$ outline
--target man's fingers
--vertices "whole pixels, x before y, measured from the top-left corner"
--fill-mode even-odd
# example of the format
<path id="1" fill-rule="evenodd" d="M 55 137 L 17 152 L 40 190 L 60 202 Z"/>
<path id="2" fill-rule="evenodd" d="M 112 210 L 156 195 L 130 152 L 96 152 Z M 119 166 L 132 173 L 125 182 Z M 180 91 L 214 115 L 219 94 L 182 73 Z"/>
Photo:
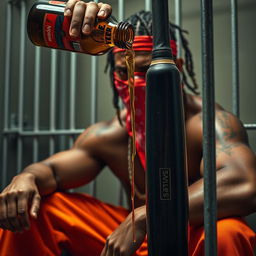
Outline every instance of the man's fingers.
<path id="1" fill-rule="evenodd" d="M 4 198 L 1 194 L 0 197 L 0 227 L 4 229 L 9 229 L 11 228 L 7 223 L 6 225 L 7 219 L 6 220 L 7 215 L 7 209 Z"/>
<path id="2" fill-rule="evenodd" d="M 86 3 L 85 3 L 82 1 L 78 1 L 75 5 L 73 11 L 73 13 L 70 26 L 70 35 L 74 37 L 78 37 L 79 36 L 81 31 L 82 25 L 84 18 L 86 7 Z"/>
<path id="3" fill-rule="evenodd" d="M 98 12 L 98 18 L 103 19 L 104 19 L 111 15 L 112 11 L 112 9 L 110 5 L 108 4 L 99 3 L 98 5 L 100 8 Z"/>
<path id="4" fill-rule="evenodd" d="M 37 218 L 39 212 L 40 206 L 41 197 L 40 196 L 38 192 L 36 193 L 35 193 L 32 199 L 32 201 L 30 213 L 33 218 Z"/>
<path id="5" fill-rule="evenodd" d="M 105 245 L 102 251 L 100 256 L 106 256 L 106 247 Z"/>
<path id="6" fill-rule="evenodd" d="M 67 16 L 71 16 L 73 12 L 75 4 L 80 0 L 69 0 L 66 4 L 65 10 L 64 11 L 64 15 Z"/>
<path id="7" fill-rule="evenodd" d="M 22 229 L 19 222 L 17 218 L 17 206 L 16 201 L 17 197 L 16 193 L 10 192 L 6 195 L 7 216 L 7 220 L 6 224 L 8 225 L 9 224 L 12 231 L 22 231 Z"/>
<path id="8" fill-rule="evenodd" d="M 18 221 L 19 221 L 22 228 L 22 230 L 27 229 L 29 228 L 29 224 L 28 209 L 28 193 L 27 193 L 20 191 L 18 193 L 17 208 Z"/>
<path id="9" fill-rule="evenodd" d="M 82 32 L 87 35 L 91 33 L 93 26 L 94 28 L 95 20 L 95 19 L 98 13 L 99 9 L 98 4 L 97 4 L 94 2 L 90 2 L 89 4 L 88 2 L 86 9 L 84 17 Z"/>
<path id="10" fill-rule="evenodd" d="M 105 245 L 106 251 L 104 255 L 106 256 L 115 255 L 114 252 L 114 250 L 113 245 L 114 245 L 111 239 L 111 235 L 106 239 L 106 243 Z"/>
<path id="11" fill-rule="evenodd" d="M 70 26 L 70 36 L 77 37 L 80 35 L 81 31 L 86 35 L 90 34 L 94 26 L 96 17 L 97 18 L 104 19 L 111 15 L 112 9 L 110 5 L 102 3 L 98 3 L 91 1 L 87 3 L 84 2 L 79 0 L 69 0 L 66 5 L 65 10 L 64 12 L 65 16 L 72 16 Z"/>

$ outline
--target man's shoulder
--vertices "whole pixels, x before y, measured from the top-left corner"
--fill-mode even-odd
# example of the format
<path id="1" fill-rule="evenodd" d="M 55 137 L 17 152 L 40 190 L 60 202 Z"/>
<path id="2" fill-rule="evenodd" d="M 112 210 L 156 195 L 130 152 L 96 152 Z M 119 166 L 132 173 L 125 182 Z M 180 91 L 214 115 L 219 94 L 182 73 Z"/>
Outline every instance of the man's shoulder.
<path id="1" fill-rule="evenodd" d="M 217 142 L 225 140 L 226 141 L 242 142 L 247 144 L 248 142 L 248 137 L 245 129 L 241 120 L 236 116 L 230 112 L 225 110 L 217 110 L 216 113 L 215 123 L 216 127 L 216 136 Z"/>
<path id="2" fill-rule="evenodd" d="M 74 147 L 79 148 L 81 149 L 90 147 L 94 148 L 99 146 L 103 146 L 105 144 L 109 142 L 113 142 L 114 143 L 119 140 L 122 140 L 125 136 L 127 134 L 124 125 L 122 126 L 119 121 L 117 117 L 116 117 L 112 119 L 113 120 L 99 122 L 87 128 L 77 139 L 74 145 Z"/>
<path id="3" fill-rule="evenodd" d="M 230 112 L 225 109 L 219 104 L 215 102 L 215 117 L 216 137 L 229 134 L 229 139 L 231 138 L 238 139 L 242 141 L 247 141 L 247 135 L 245 130 L 243 124 L 239 118 Z M 203 127 L 202 98 L 198 96 L 191 95 L 190 101 L 194 104 L 194 112 L 190 111 L 192 112 L 186 122 L 187 129 L 190 136 L 195 136 L 199 141 L 203 134 Z"/>
<path id="4" fill-rule="evenodd" d="M 197 95 L 190 95 L 190 105 L 193 106 L 189 108 L 189 112 L 188 117 L 186 121 L 191 125 L 200 126 L 202 127 L 203 117 L 203 104 L 202 97 Z M 243 126 L 241 121 L 240 121 L 238 117 L 237 117 L 218 103 L 215 103 L 215 122 L 217 123 L 221 122 L 224 123 L 225 121 L 225 124 L 230 126 L 230 125 L 234 126 L 234 125 L 239 127 Z"/>
<path id="5" fill-rule="evenodd" d="M 203 101 L 202 96 L 198 95 L 187 94 L 187 103 L 189 107 L 194 113 L 194 114 L 198 114 L 198 115 L 202 114 L 203 106 Z M 215 102 L 215 109 L 216 111 L 221 110 L 225 111 L 224 107 L 219 104 L 220 103 Z"/>

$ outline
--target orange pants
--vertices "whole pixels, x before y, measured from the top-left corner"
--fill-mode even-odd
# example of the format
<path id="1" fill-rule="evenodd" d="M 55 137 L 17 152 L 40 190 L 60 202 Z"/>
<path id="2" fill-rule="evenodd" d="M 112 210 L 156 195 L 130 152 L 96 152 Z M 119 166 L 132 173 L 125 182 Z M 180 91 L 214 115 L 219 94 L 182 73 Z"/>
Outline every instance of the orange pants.
<path id="1" fill-rule="evenodd" d="M 4 231 L 0 229 L 0 256 L 27 256 L 31 255 L 42 256 L 56 256 L 61 255 L 62 249 L 66 249 L 72 256 L 99 256 L 104 246 L 106 237 L 113 232 L 125 218 L 128 214 L 127 210 L 123 208 L 110 205 L 102 202 L 90 196 L 84 194 L 70 193 L 60 193 L 58 192 L 43 199 L 41 205 L 40 214 L 37 220 L 31 220 L 31 229 L 21 234 L 16 234 L 9 231 Z M 218 256 L 248 256 L 253 255 L 253 249 L 255 242 L 255 234 L 246 224 L 241 218 L 229 218 L 218 221 L 217 225 L 218 231 Z M 197 256 L 204 255 L 204 235 L 203 228 L 193 228 L 192 226 L 189 230 L 190 234 L 189 248 L 191 256 Z M 145 241 L 140 249 L 136 252 L 137 256 L 147 255 L 147 245 Z"/>

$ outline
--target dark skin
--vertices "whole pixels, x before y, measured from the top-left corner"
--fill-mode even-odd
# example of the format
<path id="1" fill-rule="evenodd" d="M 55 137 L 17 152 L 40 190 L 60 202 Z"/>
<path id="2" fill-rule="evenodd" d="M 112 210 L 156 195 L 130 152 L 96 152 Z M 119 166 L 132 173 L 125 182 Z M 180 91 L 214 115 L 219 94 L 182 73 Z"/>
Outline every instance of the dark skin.
<path id="1" fill-rule="evenodd" d="M 41 162 L 30 165 L 20 174 L 14 177 L 10 184 L 0 193 L 0 227 L 15 232 L 22 232 L 30 226 L 29 216 L 36 218 L 39 212 L 41 197 L 54 192 L 58 186 L 52 172 L 53 168 L 59 177 L 59 188 L 64 189 L 74 188 L 90 182 L 100 173 L 104 166 L 108 166 L 124 186 L 129 198 L 130 195 L 130 183 L 128 174 L 127 151 L 128 136 L 125 127 L 120 125 L 118 119 L 114 117 L 112 121 L 98 123 L 88 128 L 80 135 L 71 149 L 54 155 Z M 256 160 L 254 154 L 248 145 L 246 132 L 238 119 L 218 105 L 216 105 L 216 166 L 217 188 L 218 219 L 233 216 L 244 216 L 254 212 L 256 204 Z M 199 226 L 203 224 L 203 172 L 204 174 L 202 155 L 202 102 L 201 97 L 184 93 L 188 164 L 189 194 L 189 219 L 191 225 Z M 136 244 L 132 240 L 132 222 L 131 213 L 107 239 L 101 256 L 123 255 L 128 256 L 132 255 L 144 240 L 146 233 L 146 213 L 145 202 L 136 196 L 135 200 L 136 210 L 135 208 Z M 91 19 L 83 18 L 87 16 L 94 17 L 103 9 L 108 16 L 111 11 L 111 7 L 105 4 L 83 3 L 74 0 L 70 0 L 67 5 L 73 15 L 70 32 L 75 21 L 80 20 L 79 31 L 82 24 Z M 141 194 L 145 193 L 145 173 L 137 156 L 135 162 L 135 183 Z M 135 61 L 135 71 L 143 71 L 149 66 L 151 59 L 151 54 L 137 51 Z M 116 70 L 121 79 L 126 75 L 126 68 L 123 53 L 116 53 L 115 58 Z M 122 111 L 122 120 L 125 120 L 125 111 Z"/>

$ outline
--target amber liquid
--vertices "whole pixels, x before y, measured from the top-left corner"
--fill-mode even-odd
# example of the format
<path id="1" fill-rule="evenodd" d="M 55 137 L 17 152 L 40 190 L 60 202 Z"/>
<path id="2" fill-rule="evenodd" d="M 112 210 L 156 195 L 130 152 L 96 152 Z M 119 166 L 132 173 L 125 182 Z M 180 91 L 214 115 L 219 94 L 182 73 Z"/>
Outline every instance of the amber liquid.
<path id="1" fill-rule="evenodd" d="M 130 101 L 131 119 L 132 139 L 130 154 L 129 159 L 130 163 L 127 165 L 129 166 L 131 170 L 129 170 L 131 173 L 131 194 L 132 214 L 133 234 L 133 241 L 136 242 L 135 233 L 135 219 L 134 208 L 135 210 L 134 203 L 135 193 L 134 168 L 134 164 L 136 153 L 136 141 L 135 120 L 135 95 L 134 76 L 135 58 L 135 54 L 132 48 L 128 50 L 126 50 L 126 54 L 125 58 L 127 67 L 128 75 L 128 81 L 129 89 Z"/>

